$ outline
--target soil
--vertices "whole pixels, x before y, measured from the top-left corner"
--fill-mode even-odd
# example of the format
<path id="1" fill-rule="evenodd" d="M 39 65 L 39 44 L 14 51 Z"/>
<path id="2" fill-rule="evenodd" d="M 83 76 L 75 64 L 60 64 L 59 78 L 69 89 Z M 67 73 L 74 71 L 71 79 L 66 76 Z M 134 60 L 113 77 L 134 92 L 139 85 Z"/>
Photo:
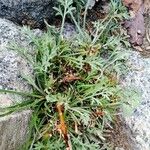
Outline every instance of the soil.
<path id="1" fill-rule="evenodd" d="M 110 144 L 113 149 L 115 150 L 119 149 L 120 150 L 132 150 L 134 146 L 134 142 L 133 141 L 130 137 L 129 135 L 131 135 L 131 132 L 129 128 L 125 125 L 125 121 L 122 118 L 122 117 L 117 116 L 116 121 L 115 120 L 114 126 L 111 132 L 110 139 L 107 140 L 111 141 L 111 144 Z"/>

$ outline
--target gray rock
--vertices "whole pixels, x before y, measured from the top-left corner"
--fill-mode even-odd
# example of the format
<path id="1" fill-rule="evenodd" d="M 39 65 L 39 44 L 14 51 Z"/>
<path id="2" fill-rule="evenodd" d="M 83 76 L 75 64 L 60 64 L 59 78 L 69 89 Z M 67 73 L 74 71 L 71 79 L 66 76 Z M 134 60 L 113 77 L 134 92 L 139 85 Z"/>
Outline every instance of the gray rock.
<path id="1" fill-rule="evenodd" d="M 141 99 L 140 103 L 137 108 L 133 111 L 132 115 L 128 116 L 125 116 L 124 119 L 126 120 L 126 124 L 130 129 L 132 132 L 131 137 L 134 141 L 135 145 L 136 148 L 133 148 L 133 150 L 150 150 L 150 58 L 142 58 L 138 52 L 130 52 L 130 56 L 128 60 L 128 63 L 131 68 L 131 69 L 126 76 L 124 80 L 122 83 L 123 86 L 127 87 L 127 86 L 135 88 L 141 93 Z"/>
<path id="2" fill-rule="evenodd" d="M 30 88 L 26 81 L 21 77 L 22 75 L 23 74 L 27 76 L 32 75 L 32 72 L 31 65 L 15 51 L 11 50 L 7 47 L 12 43 L 15 41 L 20 45 L 20 44 L 25 47 L 31 49 L 27 40 L 25 40 L 25 38 L 21 33 L 20 28 L 15 25 L 9 21 L 8 21 L 4 19 L 0 19 L 0 88 L 2 89 L 9 90 L 26 91 L 26 92 L 30 91 Z M 2 98 L 4 99 L 0 101 L 0 107 L 5 105 L 5 102 L 8 104 L 8 101 L 13 103 L 13 102 L 21 100 L 22 98 L 18 96 L 11 94 L 1 94 L 1 100 Z M 4 101 L 5 98 L 7 101 Z"/>
<path id="3" fill-rule="evenodd" d="M 73 38 L 74 35 L 78 33 L 77 32 L 75 27 L 76 26 L 70 23 L 68 23 L 66 22 L 64 26 L 64 29 L 63 34 L 64 38 L 69 39 Z"/>
<path id="4" fill-rule="evenodd" d="M 53 8 L 57 1 L 58 0 L 0 0 L 0 16 L 1 18 L 5 18 L 22 25 L 27 24 L 25 25 L 29 25 L 32 27 L 36 28 L 40 28 L 42 27 L 44 23 L 44 19 L 51 21 L 52 21 L 53 18 L 55 14 Z"/>
<path id="5" fill-rule="evenodd" d="M 28 126 L 28 124 L 30 120 L 31 115 L 31 111 L 29 110 L 25 111 L 22 111 L 22 112 L 11 115 L 5 117 L 1 117 L 0 120 L 0 150 L 19 150 L 22 145 L 26 140 L 29 133 Z"/>
<path id="6" fill-rule="evenodd" d="M 18 27 L 11 22 L 4 19 L 0 19 L 0 89 L 11 90 L 13 90 L 25 92 L 30 92 L 31 88 L 28 84 L 22 77 L 21 75 L 23 74 L 27 76 L 32 74 L 32 69 L 31 65 L 16 52 L 10 49 L 9 46 L 11 42 L 16 41 L 21 45 L 31 50 L 32 48 L 29 43 L 26 39 L 22 34 L 19 27 Z M 19 148 L 25 140 L 27 137 L 28 130 L 27 129 L 29 121 L 31 116 L 31 112 L 30 110 L 26 110 L 21 112 L 9 115 L 5 117 L 1 117 L 0 120 L 0 150 L 15 150 Z M 22 97 L 14 94 L 3 93 L 0 93 L 0 114 L 4 113 L 2 111 L 4 107 L 9 106 L 17 102 L 20 102 L 26 99 Z"/>

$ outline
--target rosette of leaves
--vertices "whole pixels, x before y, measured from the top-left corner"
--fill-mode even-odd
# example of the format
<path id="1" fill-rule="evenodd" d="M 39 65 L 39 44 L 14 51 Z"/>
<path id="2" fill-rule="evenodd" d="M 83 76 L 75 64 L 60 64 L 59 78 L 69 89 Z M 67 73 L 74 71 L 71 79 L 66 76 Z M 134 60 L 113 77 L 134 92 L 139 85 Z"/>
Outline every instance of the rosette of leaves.
<path id="1" fill-rule="evenodd" d="M 30 39 L 34 49 L 34 55 L 30 55 L 27 49 L 23 50 L 14 45 L 12 49 L 16 49 L 28 59 L 34 69 L 34 77 L 23 77 L 33 86 L 33 94 L 23 93 L 22 94 L 30 98 L 25 102 L 9 108 L 12 112 L 16 108 L 31 108 L 33 112 L 31 131 L 31 136 L 25 149 L 29 149 L 42 150 L 46 149 L 50 150 L 65 149 L 69 150 L 73 149 L 90 150 L 105 148 L 105 139 L 103 135 L 105 128 L 111 125 L 112 122 L 121 101 L 122 93 L 122 89 L 119 87 L 117 77 L 121 74 L 121 70 L 123 66 L 124 55 L 122 43 L 126 43 L 122 37 L 119 24 L 118 23 L 125 15 L 123 8 L 119 2 L 112 1 L 112 10 L 105 19 L 94 23 L 93 33 L 90 34 L 80 27 L 74 17 L 72 11 L 76 10 L 72 5 L 74 1 L 68 0 L 59 0 L 60 5 L 55 9 L 62 18 L 62 25 L 60 31 L 54 27 L 47 25 L 47 32 L 45 32 L 39 37 L 34 36 L 30 30 L 26 30 L 29 39 Z M 63 39 L 64 22 L 67 15 L 71 17 L 76 26 L 77 32 L 71 39 Z"/>

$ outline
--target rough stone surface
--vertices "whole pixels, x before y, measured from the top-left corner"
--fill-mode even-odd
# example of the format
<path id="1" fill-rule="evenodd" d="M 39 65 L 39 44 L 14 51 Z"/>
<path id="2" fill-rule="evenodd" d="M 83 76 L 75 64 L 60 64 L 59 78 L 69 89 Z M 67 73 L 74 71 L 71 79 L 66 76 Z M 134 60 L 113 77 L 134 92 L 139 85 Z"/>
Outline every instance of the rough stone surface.
<path id="1" fill-rule="evenodd" d="M 31 67 L 27 62 L 27 61 L 20 56 L 17 52 L 10 50 L 9 46 L 11 42 L 16 41 L 20 44 L 27 48 L 28 48 L 32 49 L 25 37 L 21 34 L 20 28 L 15 25 L 11 22 L 4 19 L 0 19 L 0 89 L 13 90 L 19 91 L 28 92 L 32 89 L 22 77 L 21 75 L 23 74 L 29 76 L 27 75 L 32 75 L 32 71 Z M 3 117 L 0 118 L 0 150 L 17 150 L 21 144 L 25 141 L 27 133 L 27 128 L 29 120 L 31 115 L 31 110 L 21 112 L 17 113 Z M 2 112 L 2 108 L 23 100 L 26 100 L 20 96 L 14 94 L 10 94 L 0 93 L 0 115 Z"/>
<path id="2" fill-rule="evenodd" d="M 135 143 L 135 148 L 132 149 L 135 150 L 150 150 L 150 58 L 144 58 L 137 52 L 133 52 L 135 51 L 131 52 L 130 56 L 128 60 L 128 63 L 131 68 L 131 70 L 126 77 L 122 83 L 124 86 L 128 86 L 136 88 L 141 94 L 142 96 L 139 106 L 135 109 L 131 116 L 125 117 L 127 127 L 128 126 L 129 126 L 132 132 L 130 136 L 131 136 Z"/>
<path id="3" fill-rule="evenodd" d="M 0 118 L 0 150 L 19 150 L 19 148 L 25 141 L 27 137 L 28 132 L 28 124 L 31 116 L 31 112 L 32 111 L 28 110 L 19 113 Z"/>
<path id="4" fill-rule="evenodd" d="M 44 22 L 43 23 L 44 19 L 51 21 L 55 15 L 53 7 L 57 1 L 58 0 L 0 0 L 0 16 L 1 18 L 5 18 L 17 23 L 22 24 L 30 25 L 32 27 L 42 27 Z"/>
<path id="5" fill-rule="evenodd" d="M 68 23 L 66 22 L 64 26 L 64 29 L 63 34 L 64 38 L 69 39 L 73 38 L 73 37 L 77 32 L 75 27 L 76 26 L 70 23 Z"/>
<path id="6" fill-rule="evenodd" d="M 21 75 L 23 74 L 27 76 L 33 74 L 31 73 L 32 71 L 31 66 L 16 52 L 7 48 L 9 45 L 15 41 L 19 42 L 18 43 L 18 44 L 22 44 L 25 47 L 29 47 L 28 43 L 22 35 L 19 27 L 18 27 L 9 21 L 8 21 L 4 19 L 0 19 L 0 89 L 13 90 L 26 91 L 26 92 L 30 90 L 30 88 L 28 84 L 22 79 Z M 1 94 L 1 99 L 3 99 L 3 100 L 0 101 L 0 107 L 4 106 L 4 105 L 9 103 L 10 105 L 10 101 L 12 102 L 21 100 L 21 97 L 11 94 Z M 4 98 L 6 100 L 3 104 Z"/>

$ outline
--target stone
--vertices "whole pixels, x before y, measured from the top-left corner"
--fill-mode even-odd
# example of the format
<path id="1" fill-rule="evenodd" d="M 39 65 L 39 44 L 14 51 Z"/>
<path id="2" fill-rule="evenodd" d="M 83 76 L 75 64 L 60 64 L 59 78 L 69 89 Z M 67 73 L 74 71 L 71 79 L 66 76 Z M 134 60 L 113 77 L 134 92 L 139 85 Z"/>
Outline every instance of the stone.
<path id="1" fill-rule="evenodd" d="M 0 118 L 0 150 L 16 150 L 20 148 L 22 148 L 21 147 L 27 139 L 27 137 L 28 133 L 29 135 L 28 124 L 30 120 L 31 115 L 31 111 L 30 110 L 26 110 L 24 111 L 7 116 L 3 117 Z"/>
<path id="2" fill-rule="evenodd" d="M 73 38 L 74 35 L 78 33 L 77 32 L 75 27 L 76 26 L 70 23 L 66 22 L 64 25 L 64 29 L 63 34 L 64 38 L 69 39 Z"/>
<path id="3" fill-rule="evenodd" d="M 143 58 L 140 54 L 139 52 L 132 51 L 130 54 L 128 61 L 128 65 L 130 66 L 130 70 L 123 80 L 122 81 L 122 86 L 126 87 L 130 87 L 136 89 L 141 95 L 140 102 L 138 106 L 134 109 L 132 114 L 131 115 L 123 116 L 126 125 L 130 128 L 131 132 L 131 134 L 129 135 L 133 140 L 135 144 L 133 150 L 150 150 L 150 104 L 150 58 Z M 130 104 L 130 100 L 128 100 L 129 102 Z"/>
<path id="4" fill-rule="evenodd" d="M 32 69 L 30 64 L 15 51 L 8 48 L 12 43 L 16 41 L 18 44 L 30 49 L 29 43 L 27 41 L 21 32 L 21 28 L 18 27 L 9 21 L 8 21 L 4 19 L 0 19 L 0 87 L 1 89 L 10 90 L 14 90 L 25 91 L 27 92 L 31 90 L 31 89 L 27 82 L 21 77 L 22 75 L 23 74 L 27 76 L 32 75 Z M 8 100 L 4 102 L 6 102 L 11 101 L 12 103 L 21 99 L 23 99 L 19 96 L 14 95 L 16 94 L 1 94 L 1 100 L 3 97 L 3 100 L 0 101 L 0 107 L 6 103 L 2 103 L 4 100 L 5 99 Z"/>
<path id="5" fill-rule="evenodd" d="M 32 50 L 30 43 L 22 33 L 21 28 L 9 21 L 4 19 L 0 19 L 0 89 L 9 90 L 11 90 L 23 92 L 31 92 L 32 88 L 28 85 L 27 81 L 22 78 L 22 74 L 26 75 L 27 76 L 32 76 L 32 72 L 33 72 L 31 64 L 29 64 L 27 60 L 26 60 L 18 53 L 10 48 L 10 44 L 14 42 L 15 41 L 19 44 L 30 50 Z M 15 150 L 19 148 L 25 141 L 27 137 L 28 133 L 28 126 L 31 115 L 31 110 L 25 110 L 20 112 L 7 115 L 8 116 L 0 117 L 0 150 Z M 23 101 L 27 99 L 26 98 L 15 94 L 10 94 L 6 93 L 0 93 L 0 115 L 3 114 L 3 108 Z"/>
<path id="6" fill-rule="evenodd" d="M 21 25 L 30 25 L 31 27 L 38 28 L 42 28 L 44 24 L 44 19 L 45 19 L 50 22 L 51 21 L 52 21 L 55 15 L 54 9 L 53 8 L 55 5 L 57 1 L 55 0 L 0 0 L 0 16 L 1 18 L 5 18 L 10 20 Z"/>

